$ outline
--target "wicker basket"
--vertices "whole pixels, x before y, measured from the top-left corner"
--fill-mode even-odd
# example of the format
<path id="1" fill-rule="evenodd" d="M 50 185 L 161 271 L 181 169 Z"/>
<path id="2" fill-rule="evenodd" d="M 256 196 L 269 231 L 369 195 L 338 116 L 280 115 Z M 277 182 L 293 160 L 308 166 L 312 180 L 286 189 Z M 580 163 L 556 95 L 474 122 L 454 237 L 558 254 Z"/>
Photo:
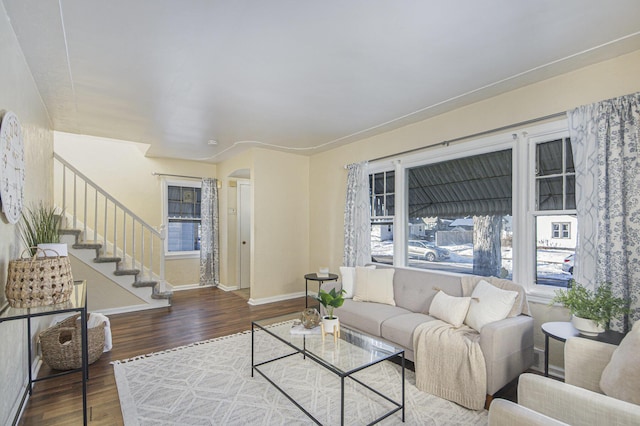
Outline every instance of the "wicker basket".
<path id="1" fill-rule="evenodd" d="M 53 369 L 58 370 L 64 370 L 77 369 L 82 367 L 82 334 L 81 325 L 78 319 L 80 314 L 76 314 L 47 329 L 39 334 L 44 362 Z M 100 358 L 103 352 L 105 339 L 105 322 L 103 321 L 100 325 L 88 329 L 88 352 L 89 364 L 93 363 Z"/>
<path id="2" fill-rule="evenodd" d="M 20 258 L 9 262 L 7 283 L 5 289 L 6 298 L 10 306 L 18 308 L 27 308 L 50 305 L 67 302 L 70 298 L 73 288 L 73 280 L 69 258 L 57 256 L 41 257 L 34 256 L 30 258 L 23 257 L 27 249 L 21 253 Z"/>

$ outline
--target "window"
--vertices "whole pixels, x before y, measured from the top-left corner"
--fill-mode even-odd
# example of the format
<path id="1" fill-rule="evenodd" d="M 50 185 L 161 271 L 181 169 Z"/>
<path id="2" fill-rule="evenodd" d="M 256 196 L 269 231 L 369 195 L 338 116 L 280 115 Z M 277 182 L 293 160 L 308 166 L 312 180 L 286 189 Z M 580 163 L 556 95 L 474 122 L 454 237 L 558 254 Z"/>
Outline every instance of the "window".
<path id="1" fill-rule="evenodd" d="M 577 219 L 575 215 L 575 173 L 571 145 L 568 137 L 549 140 L 544 139 L 532 142 L 535 153 L 534 181 L 535 185 L 534 214 L 536 226 L 536 259 L 535 282 L 539 284 L 560 287 L 567 287 L 569 281 L 572 277 L 573 268 L 568 269 L 566 259 L 574 255 L 576 246 L 576 239 L 572 237 L 572 231 L 577 225 Z"/>
<path id="2" fill-rule="evenodd" d="M 166 250 L 169 254 L 185 254 L 200 250 L 201 194 L 200 183 L 184 182 L 166 183 L 166 213 L 167 227 Z"/>
<path id="3" fill-rule="evenodd" d="M 568 239 L 572 237 L 570 232 L 571 228 L 571 223 L 564 223 L 552 222 L 552 238 L 557 239 Z"/>
<path id="4" fill-rule="evenodd" d="M 371 220 L 371 230 L 372 240 L 371 244 L 372 260 L 379 263 L 393 264 L 394 252 L 394 225 L 395 203 L 395 171 L 384 171 L 382 172 L 374 173 L 370 175 Z"/>
<path id="5" fill-rule="evenodd" d="M 408 266 L 487 276 L 511 277 L 512 150 L 506 149 L 407 168 L 409 229 L 406 261 Z"/>
<path id="6" fill-rule="evenodd" d="M 565 120 L 520 129 L 518 134 L 503 134 L 428 150 L 370 164 L 370 191 L 373 261 L 411 267 L 477 275 L 506 277 L 525 285 L 530 292 L 545 299 L 552 295 L 556 286 L 565 287 L 572 276 L 578 226 L 575 209 L 575 175 L 571 145 Z"/>

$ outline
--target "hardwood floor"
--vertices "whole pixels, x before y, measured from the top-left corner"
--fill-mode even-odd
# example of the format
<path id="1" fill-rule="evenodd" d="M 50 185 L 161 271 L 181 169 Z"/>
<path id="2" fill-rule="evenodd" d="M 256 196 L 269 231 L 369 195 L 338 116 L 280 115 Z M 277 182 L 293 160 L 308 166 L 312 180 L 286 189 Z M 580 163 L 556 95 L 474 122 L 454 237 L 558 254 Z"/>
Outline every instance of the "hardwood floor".
<path id="1" fill-rule="evenodd" d="M 257 306 L 248 305 L 246 300 L 233 292 L 225 292 L 216 288 L 207 288 L 174 293 L 173 307 L 109 316 L 113 338 L 113 349 L 90 366 L 87 403 L 90 425 L 123 425 L 120 407 L 111 361 L 123 359 L 248 330 L 252 320 L 303 310 L 305 303 L 304 298 Z M 82 425 L 82 388 L 79 372 L 70 375 L 37 383 L 19 425 Z M 44 364 L 39 375 L 48 374 L 51 370 Z"/>
<path id="2" fill-rule="evenodd" d="M 173 307 L 110 316 L 113 339 L 113 348 L 90 367 L 87 402 L 90 425 L 123 425 L 113 370 L 110 362 L 248 330 L 252 320 L 304 310 L 304 298 L 257 306 L 250 306 L 244 297 L 233 292 L 225 292 L 216 288 L 207 288 L 174 293 Z M 82 404 L 80 375 L 78 373 L 37 383 L 19 425 L 82 425 Z M 495 396 L 515 401 L 517 380 L 497 393 Z M 49 374 L 51 370 L 44 364 L 39 375 Z"/>

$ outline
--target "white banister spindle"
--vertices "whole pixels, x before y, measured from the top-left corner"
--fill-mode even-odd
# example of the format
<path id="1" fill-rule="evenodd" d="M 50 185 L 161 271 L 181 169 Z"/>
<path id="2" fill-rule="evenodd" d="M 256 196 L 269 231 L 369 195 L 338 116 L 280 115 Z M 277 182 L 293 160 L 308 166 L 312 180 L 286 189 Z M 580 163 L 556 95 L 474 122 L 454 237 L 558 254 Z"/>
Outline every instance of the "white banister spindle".
<path id="1" fill-rule="evenodd" d="M 154 249 L 154 244 L 153 237 L 150 242 L 150 254 L 149 261 L 150 259 L 149 266 L 149 273 L 152 277 L 153 271 L 153 263 L 154 255 L 153 257 Z"/>
<path id="2" fill-rule="evenodd" d="M 113 229 L 113 256 L 117 258 L 117 204 L 114 203 L 114 208 Z"/>
<path id="3" fill-rule="evenodd" d="M 66 215 L 66 169 L 67 169 L 65 165 L 63 165 L 62 174 L 62 210 L 65 215 Z"/>
<path id="4" fill-rule="evenodd" d="M 127 234 L 126 221 L 127 215 L 126 211 L 123 211 L 123 223 L 122 228 L 123 230 L 122 235 L 123 239 L 122 246 L 123 259 L 126 265 L 127 242 Z"/>
<path id="5" fill-rule="evenodd" d="M 142 228 L 141 233 L 141 268 L 144 269 L 145 261 L 145 228 Z"/>
<path id="6" fill-rule="evenodd" d="M 87 216 L 88 200 L 88 186 L 86 180 L 84 182 L 84 210 L 83 215 L 84 215 L 82 219 L 84 225 L 83 230 L 83 234 L 86 238 L 87 232 L 87 222 L 88 214 Z"/>
<path id="7" fill-rule="evenodd" d="M 132 221 L 132 253 L 131 257 L 132 257 L 133 268 L 137 268 L 136 263 L 137 265 L 136 258 L 136 232 L 135 228 L 136 220 L 133 216 Z M 142 267 L 141 266 L 141 271 L 143 271 Z"/>
<path id="8" fill-rule="evenodd" d="M 73 228 L 76 229 L 77 227 L 77 175 L 78 174 L 74 173 L 73 180 Z"/>
<path id="9" fill-rule="evenodd" d="M 107 235 L 108 213 L 108 199 L 105 195 L 104 212 L 104 224 L 103 239 L 102 252 L 106 254 L 107 248 Z"/>
<path id="10" fill-rule="evenodd" d="M 97 188 L 95 188 L 94 213 L 94 217 L 93 238 L 93 242 L 97 244 L 97 239 L 98 219 L 98 200 L 99 194 Z"/>
<path id="11" fill-rule="evenodd" d="M 161 236 L 160 241 L 160 258 L 159 273 L 160 277 L 159 286 L 160 292 L 166 292 L 165 269 L 165 248 L 164 243 L 166 236 L 167 229 L 163 223 L 160 228 L 160 232 Z"/>

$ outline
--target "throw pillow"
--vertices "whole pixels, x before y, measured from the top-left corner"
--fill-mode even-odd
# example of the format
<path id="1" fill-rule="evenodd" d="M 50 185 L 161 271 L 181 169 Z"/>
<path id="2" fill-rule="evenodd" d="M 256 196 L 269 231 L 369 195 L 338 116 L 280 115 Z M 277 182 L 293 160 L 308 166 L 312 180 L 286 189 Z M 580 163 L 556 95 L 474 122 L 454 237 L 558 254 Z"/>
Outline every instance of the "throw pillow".
<path id="1" fill-rule="evenodd" d="M 640 370 L 638 367 L 638 353 L 640 353 L 640 320 L 634 324 L 632 331 L 625 336 L 619 346 L 613 353 L 610 361 L 604 369 L 601 376 L 600 387 L 605 394 L 614 398 L 629 402 L 635 404 L 640 404 Z"/>
<path id="2" fill-rule="evenodd" d="M 482 279 L 475 287 L 471 296 L 471 303 L 464 323 L 480 332 L 483 326 L 489 323 L 501 320 L 506 318 L 512 308 L 518 293 L 514 291 L 501 290 Z"/>
<path id="3" fill-rule="evenodd" d="M 340 270 L 342 285 L 342 289 L 345 290 L 344 298 L 353 298 L 355 291 L 355 267 L 351 267 L 341 266 Z M 375 269 L 375 265 L 370 265 L 365 268 Z"/>
<path id="4" fill-rule="evenodd" d="M 460 327 L 463 323 L 469 309 L 471 298 L 469 297 L 455 297 L 447 294 L 440 290 L 434 297 L 429 309 L 429 315 L 446 322 L 452 325 L 456 328 Z"/>
<path id="5" fill-rule="evenodd" d="M 354 301 L 364 301 L 381 303 L 395 306 L 393 283 L 393 277 L 396 270 L 392 268 L 386 269 L 371 269 L 363 267 L 356 267 L 356 281 L 355 294 L 353 298 Z"/>

